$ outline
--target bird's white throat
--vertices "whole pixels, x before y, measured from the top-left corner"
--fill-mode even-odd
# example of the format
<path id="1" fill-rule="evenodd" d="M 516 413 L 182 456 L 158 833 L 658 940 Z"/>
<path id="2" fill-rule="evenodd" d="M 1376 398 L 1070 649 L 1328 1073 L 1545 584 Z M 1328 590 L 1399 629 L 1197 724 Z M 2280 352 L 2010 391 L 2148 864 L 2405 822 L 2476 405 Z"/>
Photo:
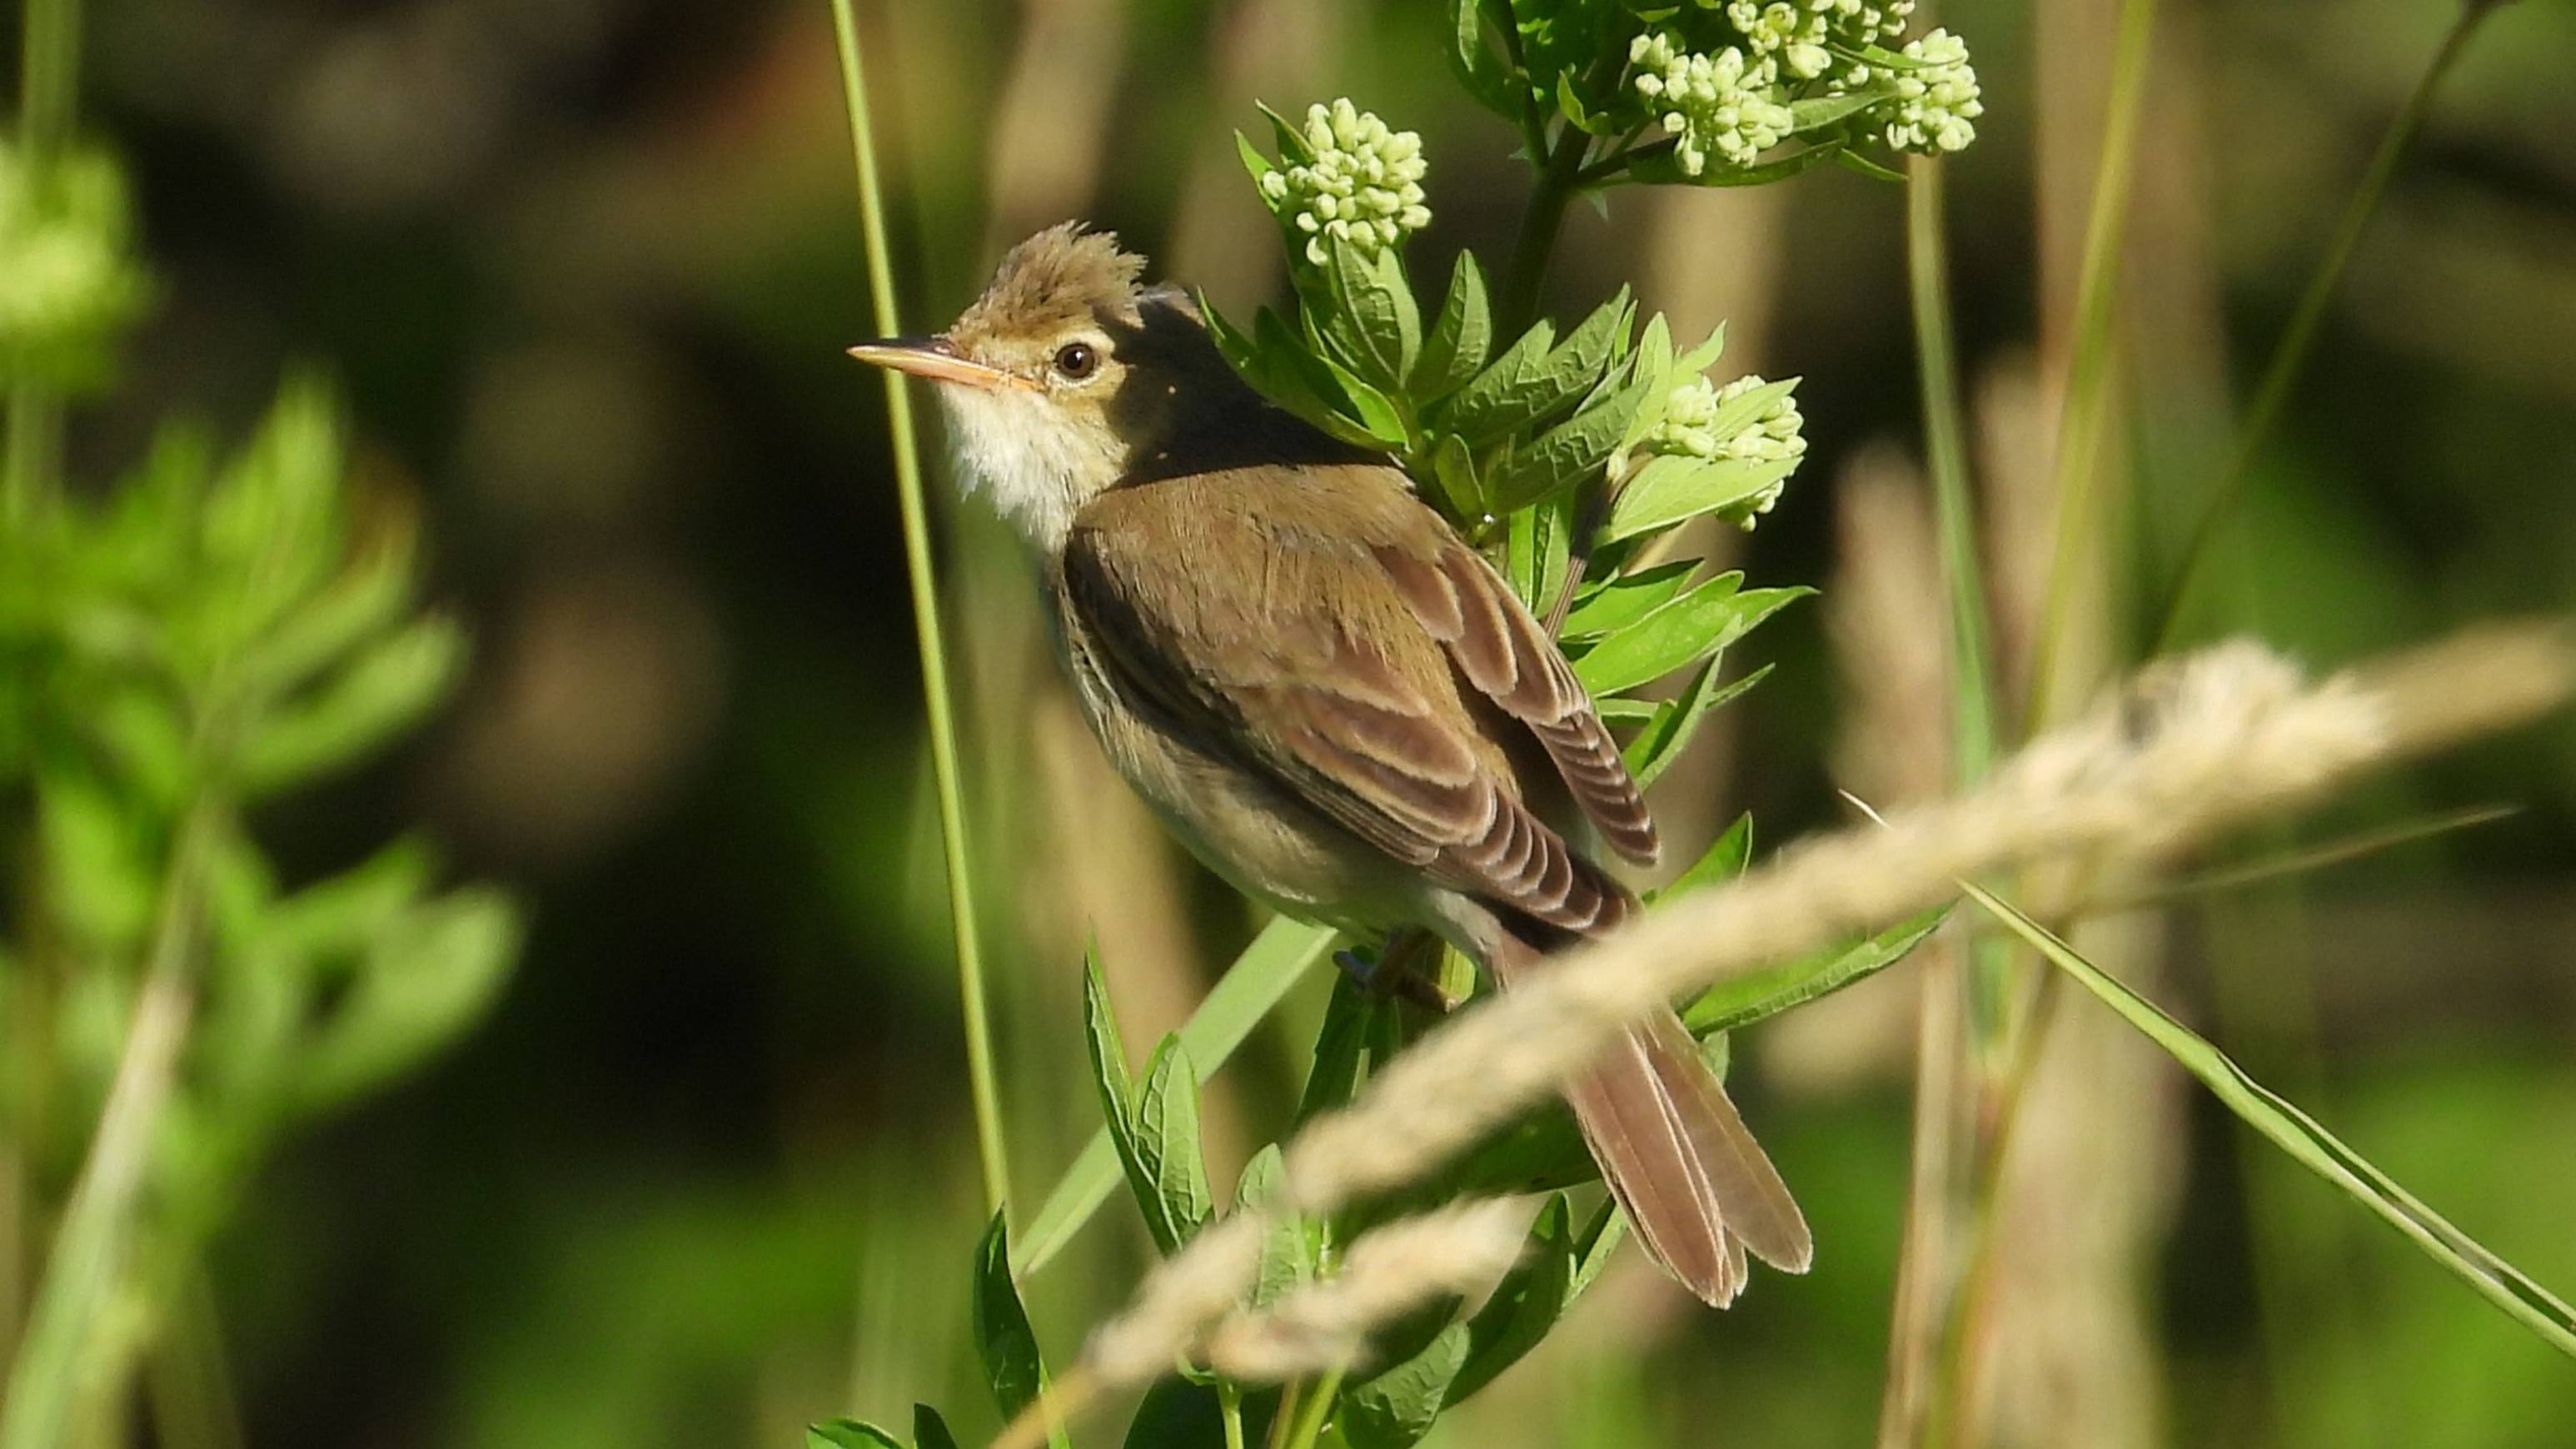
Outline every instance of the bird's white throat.
<path id="1" fill-rule="evenodd" d="M 1014 388 L 990 390 L 948 384 L 939 389 L 946 411 L 956 472 L 963 489 L 984 494 L 994 509 L 1043 556 L 1062 549 L 1078 505 L 1119 471 L 1113 435 L 1076 426 L 1047 395 Z"/>

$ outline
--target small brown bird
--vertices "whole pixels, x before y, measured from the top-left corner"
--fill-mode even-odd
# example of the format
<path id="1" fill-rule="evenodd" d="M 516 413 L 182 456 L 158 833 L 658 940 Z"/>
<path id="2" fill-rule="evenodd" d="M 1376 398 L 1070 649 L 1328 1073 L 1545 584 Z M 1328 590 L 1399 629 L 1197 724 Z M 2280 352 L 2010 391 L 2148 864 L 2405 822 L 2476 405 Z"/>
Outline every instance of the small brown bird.
<path id="1" fill-rule="evenodd" d="M 1635 897 L 1568 841 L 1586 823 L 1629 860 L 1654 861 L 1656 828 L 1615 744 L 1561 652 L 1489 565 L 1420 500 L 1386 458 L 1341 443 L 1262 400 L 1224 364 L 1185 292 L 1140 285 L 1143 260 L 1069 223 L 1040 233 L 1008 252 L 986 292 L 942 335 L 860 345 L 853 356 L 939 382 L 962 472 L 1036 551 L 1061 654 L 1091 725 L 1117 768 L 1206 864 L 1277 910 L 1361 932 L 1425 926 L 1476 959 L 1506 989 L 1561 944 L 1610 930 L 1639 908 Z M 1566 1093 L 1589 1145 L 1648 1252 L 1703 1300 L 1724 1306 L 1744 1285 L 1748 1252 L 1792 1273 L 1809 1266 L 1813 1244 L 1799 1210 L 1675 1015 L 1642 1026 Z"/>

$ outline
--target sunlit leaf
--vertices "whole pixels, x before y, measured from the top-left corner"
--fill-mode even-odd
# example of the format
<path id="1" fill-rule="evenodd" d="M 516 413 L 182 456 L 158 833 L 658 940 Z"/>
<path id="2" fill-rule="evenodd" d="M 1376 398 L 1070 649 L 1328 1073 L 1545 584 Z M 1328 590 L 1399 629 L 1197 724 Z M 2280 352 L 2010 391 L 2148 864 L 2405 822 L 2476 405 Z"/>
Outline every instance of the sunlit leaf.
<path id="1" fill-rule="evenodd" d="M 1445 300 L 1409 377 L 1408 387 L 1419 400 L 1436 399 L 1464 384 L 1484 366 L 1492 344 L 1492 320 L 1486 282 L 1472 253 L 1462 249 L 1457 255 Z"/>
<path id="2" fill-rule="evenodd" d="M 1214 1209 L 1201 1151 L 1196 1077 L 1177 1035 L 1169 1035 L 1158 1045 L 1147 1064 L 1133 1122 L 1135 1189 L 1157 1243 L 1167 1253 L 1175 1251 L 1206 1223 Z"/>

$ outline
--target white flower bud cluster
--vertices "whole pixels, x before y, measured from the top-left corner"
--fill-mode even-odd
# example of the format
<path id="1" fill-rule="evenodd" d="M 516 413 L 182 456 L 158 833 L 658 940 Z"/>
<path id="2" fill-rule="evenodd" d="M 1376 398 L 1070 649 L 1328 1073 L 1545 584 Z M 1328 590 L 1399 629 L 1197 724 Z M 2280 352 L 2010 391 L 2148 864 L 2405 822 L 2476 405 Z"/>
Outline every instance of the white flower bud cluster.
<path id="1" fill-rule="evenodd" d="M 122 178 L 106 158 L 79 154 L 58 162 L 49 175 L 38 177 L 15 148 L 0 142 L 0 371 L 64 371 L 66 356 L 81 356 L 109 343 L 141 311 L 148 288 L 126 256 L 127 208 Z"/>
<path id="2" fill-rule="evenodd" d="M 1705 377 L 1694 377 L 1674 387 L 1668 396 L 1663 419 L 1643 443 L 1648 452 L 1694 457 L 1710 461 L 1795 462 L 1808 450 L 1803 434 L 1803 417 L 1792 394 L 1784 394 L 1764 408 L 1754 419 L 1724 437 L 1713 430 L 1718 414 L 1728 403 L 1768 383 L 1758 375 L 1747 375 L 1718 388 Z M 1786 483 L 1785 475 L 1751 497 L 1723 511 L 1750 531 L 1758 515 L 1770 513 L 1779 501 Z"/>
<path id="3" fill-rule="evenodd" d="M 1776 60 L 1779 69 L 1795 79 L 1809 80 L 1826 74 L 1834 60 L 1826 46 L 1828 35 L 1826 10 L 1837 0 L 1811 0 L 1809 9 L 1778 0 L 1766 5 L 1756 0 L 1734 0 L 1725 9 L 1730 22 L 1744 35 L 1749 49 L 1757 59 Z"/>
<path id="4" fill-rule="evenodd" d="M 1262 189 L 1274 212 L 1309 237 L 1305 256 L 1318 266 L 1328 262 L 1327 238 L 1337 238 L 1371 255 L 1428 224 L 1430 218 L 1420 183 L 1427 170 L 1417 132 L 1391 131 L 1377 115 L 1358 110 L 1347 97 L 1310 106 L 1302 134 L 1313 154 L 1312 163 L 1282 167 L 1263 176 Z"/>
<path id="5" fill-rule="evenodd" d="M 1764 150 L 1782 142 L 1794 123 L 1789 109 L 1768 95 L 1777 78 L 1778 61 L 1767 55 L 1749 63 L 1742 51 L 1729 45 L 1712 55 L 1685 52 L 1679 39 L 1666 32 L 1638 36 L 1632 43 L 1630 58 L 1637 73 L 1632 83 L 1651 108 L 1662 107 L 1661 124 L 1674 140 L 1676 161 L 1685 175 L 1702 175 L 1712 154 L 1731 165 L 1751 165 Z"/>
<path id="6" fill-rule="evenodd" d="M 1974 119 L 1982 115 L 1979 85 L 1964 42 L 1944 29 L 1937 29 L 1904 47 L 1903 54 L 1921 66 L 1894 72 L 1897 94 L 1886 111 L 1885 138 L 1892 148 L 1929 155 L 1963 150 L 1975 140 Z"/>

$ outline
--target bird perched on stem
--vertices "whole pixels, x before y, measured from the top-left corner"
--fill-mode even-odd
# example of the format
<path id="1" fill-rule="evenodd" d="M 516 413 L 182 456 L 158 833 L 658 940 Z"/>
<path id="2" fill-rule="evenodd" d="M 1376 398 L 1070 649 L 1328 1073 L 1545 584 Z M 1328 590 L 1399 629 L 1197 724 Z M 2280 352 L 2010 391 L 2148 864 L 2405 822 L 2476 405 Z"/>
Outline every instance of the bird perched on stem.
<path id="1" fill-rule="evenodd" d="M 1185 292 L 1141 285 L 1142 259 L 1070 223 L 1039 233 L 1008 252 L 986 292 L 941 335 L 863 344 L 852 355 L 937 382 L 964 479 L 1015 527 L 1036 554 L 1060 653 L 1091 726 L 1118 770 L 1201 859 L 1247 893 L 1293 915 L 1361 932 L 1423 926 L 1471 955 L 1502 989 L 1540 969 L 1555 946 L 1614 929 L 1640 906 L 1573 841 L 1595 836 L 1640 865 L 1657 858 L 1657 831 L 1614 741 L 1555 643 L 1481 555 L 1458 537 L 1384 457 L 1337 441 L 1263 400 L 1226 366 Z M 1799 1210 L 1675 1015 L 1646 1022 L 1565 1092 L 1588 1144 L 1648 1253 L 1703 1300 L 1723 1306 L 1744 1286 L 1747 1253 L 1793 1273 L 1808 1267 L 1813 1247 Z"/>

